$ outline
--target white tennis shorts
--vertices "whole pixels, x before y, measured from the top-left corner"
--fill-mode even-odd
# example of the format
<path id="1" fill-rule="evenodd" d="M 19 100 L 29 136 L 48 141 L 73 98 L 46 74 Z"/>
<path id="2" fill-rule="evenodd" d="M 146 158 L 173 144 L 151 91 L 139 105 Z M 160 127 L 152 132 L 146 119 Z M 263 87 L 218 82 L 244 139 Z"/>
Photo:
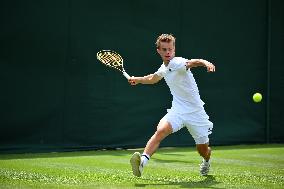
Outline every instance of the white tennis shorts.
<path id="1" fill-rule="evenodd" d="M 209 117 L 206 113 L 204 109 L 199 110 L 195 112 L 182 114 L 178 113 L 171 109 L 169 109 L 167 114 L 161 119 L 163 119 L 167 121 L 171 124 L 173 131 L 173 133 L 176 132 L 182 128 L 185 127 L 187 128 L 189 132 L 192 136 L 195 141 L 196 144 L 204 144 L 209 143 L 209 139 L 208 135 L 212 134 L 213 124 L 210 120 L 209 122 Z"/>

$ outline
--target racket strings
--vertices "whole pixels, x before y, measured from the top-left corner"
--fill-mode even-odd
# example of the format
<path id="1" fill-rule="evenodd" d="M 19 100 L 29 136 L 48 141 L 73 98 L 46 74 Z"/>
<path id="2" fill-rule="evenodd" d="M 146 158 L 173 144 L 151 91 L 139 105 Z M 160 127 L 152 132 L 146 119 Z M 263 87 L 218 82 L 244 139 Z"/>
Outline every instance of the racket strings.
<path id="1" fill-rule="evenodd" d="M 110 64 L 114 66 L 122 66 L 121 59 L 118 57 L 114 55 L 108 54 L 107 54 L 102 57 L 106 62 L 106 63 Z"/>
<path id="2" fill-rule="evenodd" d="M 106 65 L 110 67 L 112 67 L 119 70 L 119 71 L 123 71 L 124 70 L 123 67 L 123 61 L 121 57 L 120 56 L 120 55 L 110 52 L 99 52 L 97 56 L 100 61 Z"/>

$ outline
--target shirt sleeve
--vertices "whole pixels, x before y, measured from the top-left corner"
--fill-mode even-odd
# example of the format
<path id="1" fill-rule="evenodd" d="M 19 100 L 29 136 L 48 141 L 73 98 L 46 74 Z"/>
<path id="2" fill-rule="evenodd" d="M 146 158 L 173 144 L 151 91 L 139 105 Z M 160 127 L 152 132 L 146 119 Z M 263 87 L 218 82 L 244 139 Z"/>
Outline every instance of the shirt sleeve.
<path id="1" fill-rule="evenodd" d="M 189 60 L 181 57 L 179 57 L 175 59 L 172 65 L 172 69 L 179 72 L 182 71 L 186 72 L 187 71 L 186 66 L 186 62 Z"/>
<path id="2" fill-rule="evenodd" d="M 161 77 L 164 77 L 166 73 L 166 69 L 162 64 L 161 67 L 153 74 L 155 74 Z"/>

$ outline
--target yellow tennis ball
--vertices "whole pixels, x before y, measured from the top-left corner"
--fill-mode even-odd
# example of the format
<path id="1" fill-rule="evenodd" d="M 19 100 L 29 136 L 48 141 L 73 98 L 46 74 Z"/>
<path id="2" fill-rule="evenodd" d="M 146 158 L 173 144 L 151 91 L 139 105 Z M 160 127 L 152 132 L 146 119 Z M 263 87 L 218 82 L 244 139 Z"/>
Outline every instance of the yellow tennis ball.
<path id="1" fill-rule="evenodd" d="M 256 102 L 256 103 L 261 101 L 262 99 L 262 95 L 259 93 L 255 93 L 253 96 L 253 101 Z"/>

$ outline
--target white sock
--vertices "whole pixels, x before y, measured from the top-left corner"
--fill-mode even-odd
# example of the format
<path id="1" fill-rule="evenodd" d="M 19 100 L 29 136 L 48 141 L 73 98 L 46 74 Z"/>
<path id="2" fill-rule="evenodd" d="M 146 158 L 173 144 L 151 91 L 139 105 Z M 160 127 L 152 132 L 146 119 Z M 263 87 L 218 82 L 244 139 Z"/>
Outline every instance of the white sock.
<path id="1" fill-rule="evenodd" d="M 150 159 L 150 156 L 148 154 L 144 153 L 141 155 L 141 163 L 143 167 L 145 166 Z"/>

